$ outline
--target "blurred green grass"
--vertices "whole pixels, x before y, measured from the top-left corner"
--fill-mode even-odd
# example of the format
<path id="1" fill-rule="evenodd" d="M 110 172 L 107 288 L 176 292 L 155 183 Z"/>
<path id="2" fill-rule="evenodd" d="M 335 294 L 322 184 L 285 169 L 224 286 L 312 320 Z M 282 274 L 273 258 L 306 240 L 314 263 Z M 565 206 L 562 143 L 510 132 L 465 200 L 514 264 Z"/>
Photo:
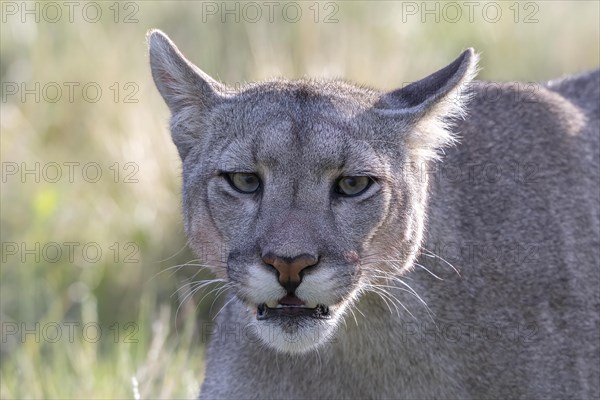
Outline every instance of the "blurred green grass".
<path id="1" fill-rule="evenodd" d="M 194 398 L 202 380 L 204 341 L 203 323 L 211 320 L 218 306 L 211 310 L 213 295 L 202 301 L 203 291 L 187 298 L 190 279 L 199 280 L 210 276 L 194 266 L 171 268 L 196 258 L 186 248 L 180 217 L 180 163 L 167 131 L 168 110 L 153 85 L 148 66 L 145 33 L 150 28 L 162 28 L 191 60 L 211 75 L 233 85 L 274 76 L 299 77 L 303 76 L 340 77 L 383 89 L 399 87 L 447 64 L 467 46 L 483 53 L 480 79 L 538 81 L 599 67 L 599 3 L 595 1 L 498 2 L 503 13 L 497 22 L 492 12 L 484 17 L 482 10 L 489 1 L 476 8 L 471 23 L 463 5 L 459 22 L 449 22 L 456 15 L 439 2 L 439 23 L 433 14 L 423 15 L 422 2 L 297 2 L 303 16 L 296 22 L 287 22 L 280 12 L 286 3 L 278 3 L 270 23 L 266 6 L 258 1 L 263 16 L 253 23 L 254 14 L 236 14 L 223 15 L 221 2 L 151 2 L 98 2 L 103 16 L 94 24 L 81 15 L 86 3 L 77 3 L 71 23 L 65 7 L 59 21 L 49 22 L 55 14 L 42 15 L 38 23 L 32 15 L 11 12 L 26 3 L 2 2 L 0 77 L 2 82 L 1 125 L 1 155 L 3 172 L 17 165 L 18 174 L 3 176 L 0 213 L 2 244 L 0 315 L 2 330 L 0 369 L 0 398 Z M 93 82 L 103 91 L 97 102 L 88 101 L 80 89 Z M 83 333 L 86 323 L 103 330 L 97 342 Z M 61 165 L 63 177 L 54 183 L 43 172 L 52 176 L 51 163 Z M 81 251 L 87 243 L 103 252 L 98 259 Z M 97 164 L 103 176 L 94 183 L 94 167 L 82 175 L 82 167 Z M 34 92 L 39 82 L 39 102 L 31 92 L 21 99 L 21 83 Z M 63 91 L 61 99 L 52 103 L 53 93 L 50 83 L 56 83 Z M 32 169 L 39 163 L 39 180 L 34 174 L 20 175 L 22 168 Z M 63 329 L 60 339 L 52 342 L 54 323 Z M 78 324 L 72 339 L 66 335 L 68 324 Z M 71 181 L 66 163 L 77 163 Z M 53 243 L 63 250 L 62 257 L 55 259 Z M 28 9 L 43 8 L 45 3 L 29 2 Z M 67 86 L 76 84 L 73 99 L 69 99 Z M 535 23 L 524 23 L 525 17 L 534 11 Z M 66 243 L 77 243 L 71 259 Z M 125 23 L 125 17 L 132 13 L 137 22 Z M 332 11 L 337 22 L 323 22 Z M 209 15 L 207 6 L 219 8 L 216 15 Z M 15 83 L 20 93 L 10 95 Z M 120 11 L 115 20 L 115 3 Z M 435 2 L 426 5 L 435 10 Z"/>

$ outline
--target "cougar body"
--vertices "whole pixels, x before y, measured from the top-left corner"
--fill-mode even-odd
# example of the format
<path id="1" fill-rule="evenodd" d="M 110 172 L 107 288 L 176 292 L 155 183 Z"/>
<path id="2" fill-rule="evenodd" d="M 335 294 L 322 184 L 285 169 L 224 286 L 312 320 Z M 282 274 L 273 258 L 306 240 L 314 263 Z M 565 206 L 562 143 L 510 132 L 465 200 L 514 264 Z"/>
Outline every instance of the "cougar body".
<path id="1" fill-rule="evenodd" d="M 223 257 L 207 260 L 217 277 L 228 283 L 229 293 L 209 345 L 200 398 L 474 398 L 593 398 L 600 392 L 600 71 L 594 71 L 540 85 L 475 82 L 477 55 L 469 49 L 450 65 L 422 80 L 387 94 L 341 81 L 276 80 L 249 85 L 235 92 L 215 81 L 187 61 L 161 32 L 154 31 L 149 36 L 152 73 L 158 88 L 172 112 L 171 131 L 183 162 L 183 217 L 192 248 L 202 258 L 208 245 L 218 244 Z"/>

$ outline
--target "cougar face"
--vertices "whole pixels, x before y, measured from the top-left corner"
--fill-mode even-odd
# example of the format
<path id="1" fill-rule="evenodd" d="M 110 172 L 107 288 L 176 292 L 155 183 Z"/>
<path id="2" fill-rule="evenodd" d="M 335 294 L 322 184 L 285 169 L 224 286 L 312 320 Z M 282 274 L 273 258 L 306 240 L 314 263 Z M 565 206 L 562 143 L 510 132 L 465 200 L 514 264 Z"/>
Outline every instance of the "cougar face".
<path id="1" fill-rule="evenodd" d="M 358 103 L 351 109 L 344 109 L 344 99 L 333 93 L 318 93 L 309 82 L 282 83 L 274 82 L 244 92 L 220 107 L 212 120 L 211 132 L 204 132 L 209 138 L 184 159 L 184 197 L 188 235 L 199 257 L 207 243 L 217 239 L 223 259 L 216 272 L 230 282 L 235 295 L 248 309 L 247 321 L 254 323 L 263 342 L 283 351 L 300 353 L 318 345 L 331 335 L 345 311 L 371 281 L 385 279 L 385 272 L 372 269 L 382 254 L 391 254 L 390 249 L 380 248 L 389 236 L 412 248 L 418 243 L 422 221 L 419 211 L 422 198 L 408 194 L 418 188 L 416 183 L 396 178 L 390 173 L 407 158 L 401 145 L 393 151 L 386 150 L 373 137 L 382 133 L 363 126 L 357 119 L 370 119 L 367 115 L 354 116 Z M 401 267 L 410 262 L 410 251 L 394 255 Z M 403 204 L 402 208 L 389 206 Z"/>
<path id="2" fill-rule="evenodd" d="M 227 281 L 233 296 L 229 301 L 242 303 L 246 310 L 241 319 L 252 325 L 260 341 L 280 351 L 292 353 L 304 352 L 325 343 L 354 302 L 365 291 L 374 290 L 376 282 L 384 282 L 411 266 L 422 238 L 427 182 L 413 167 L 434 158 L 437 148 L 453 140 L 438 116 L 460 112 L 460 101 L 447 101 L 474 73 L 475 63 L 472 51 L 468 50 L 452 64 L 425 80 L 425 88 L 411 87 L 385 94 L 339 81 L 277 80 L 255 84 L 233 91 L 213 80 L 186 60 L 165 36 L 156 32 L 150 35 L 150 53 L 153 76 L 158 88 L 172 111 L 171 132 L 183 161 L 183 203 L 186 231 L 195 252 L 211 266 L 216 275 Z M 208 256 L 206 248 L 218 248 L 219 257 Z"/>

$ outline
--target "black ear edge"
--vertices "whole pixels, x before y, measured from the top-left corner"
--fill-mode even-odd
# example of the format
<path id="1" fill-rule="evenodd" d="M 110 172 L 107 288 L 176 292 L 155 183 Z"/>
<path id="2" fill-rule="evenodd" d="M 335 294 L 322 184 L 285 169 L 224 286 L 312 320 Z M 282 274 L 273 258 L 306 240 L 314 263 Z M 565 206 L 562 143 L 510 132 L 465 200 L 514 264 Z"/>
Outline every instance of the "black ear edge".
<path id="1" fill-rule="evenodd" d="M 472 80 L 478 74 L 478 63 L 479 57 L 473 48 L 466 48 L 453 62 L 441 69 L 418 81 L 412 83 L 406 86 L 384 94 L 381 98 L 375 105 L 375 109 L 386 110 L 402 114 L 418 116 L 423 116 L 441 99 L 447 96 L 454 90 L 458 88 L 460 91 L 464 85 Z M 459 93 L 459 95 L 466 95 L 466 93 Z"/>
<path id="2" fill-rule="evenodd" d="M 447 96 L 454 89 L 461 86 L 463 83 L 472 81 L 477 73 L 477 69 L 478 57 L 473 48 L 468 48 L 459 55 L 459 57 L 447 66 L 433 74 L 439 78 L 448 77 L 448 79 L 444 85 L 433 95 L 427 99 L 427 105 L 434 103 L 443 97 Z M 431 90 L 435 91 L 436 87 L 432 87 Z"/>
<path id="3" fill-rule="evenodd" d="M 386 130 L 397 137 L 415 158 L 427 160 L 440 160 L 443 155 L 443 149 L 456 143 L 459 137 L 453 132 L 455 119 L 466 117 L 466 106 L 473 94 L 469 85 L 478 72 L 477 62 L 479 57 L 471 47 L 461 53 L 459 57 L 445 67 L 423 79 L 398 90 L 383 94 L 372 110 L 384 125 Z"/>

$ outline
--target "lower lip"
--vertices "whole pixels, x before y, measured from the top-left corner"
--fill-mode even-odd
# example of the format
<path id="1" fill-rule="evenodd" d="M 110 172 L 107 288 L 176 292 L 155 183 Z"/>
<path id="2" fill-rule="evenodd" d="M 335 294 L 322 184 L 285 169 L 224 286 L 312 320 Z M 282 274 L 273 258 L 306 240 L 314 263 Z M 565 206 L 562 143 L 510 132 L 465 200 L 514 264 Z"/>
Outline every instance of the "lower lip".
<path id="1" fill-rule="evenodd" d="M 315 308 L 309 308 L 298 306 L 288 306 L 276 308 L 271 308 L 263 304 L 257 307 L 257 320 L 263 320 L 279 318 L 302 318 L 325 319 L 330 318 L 330 313 L 328 308 L 324 306 L 318 306 Z"/>

